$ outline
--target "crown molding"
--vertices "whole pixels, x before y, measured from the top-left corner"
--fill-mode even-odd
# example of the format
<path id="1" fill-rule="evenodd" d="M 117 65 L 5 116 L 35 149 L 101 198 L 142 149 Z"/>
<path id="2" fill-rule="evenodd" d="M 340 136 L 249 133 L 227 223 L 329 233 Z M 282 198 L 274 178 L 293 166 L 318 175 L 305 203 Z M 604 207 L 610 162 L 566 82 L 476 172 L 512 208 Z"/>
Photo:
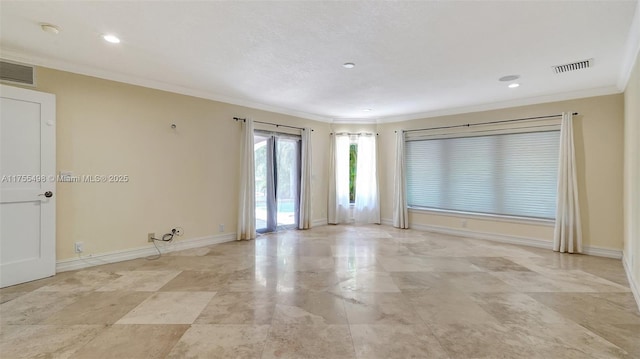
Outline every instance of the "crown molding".
<path id="1" fill-rule="evenodd" d="M 356 124 L 360 125 L 365 124 L 375 124 L 379 123 L 379 120 L 374 118 L 374 119 L 369 118 L 369 119 L 347 118 L 335 118 L 330 122 L 333 124 Z"/>
<path id="2" fill-rule="evenodd" d="M 377 124 L 390 123 L 452 115 L 501 109 L 522 106 L 621 93 L 620 86 L 609 86 L 556 94 L 546 95 L 499 102 L 489 103 L 409 114 L 371 119 L 343 118 L 333 118 L 235 98 L 167 83 L 161 81 L 146 79 L 114 72 L 102 70 L 89 66 L 73 64 L 63 61 L 25 54 L 19 51 L 2 48 L 0 54 L 3 59 L 30 64 L 123 83 L 200 98 L 271 112 L 327 123 L 340 124 Z M 632 29 L 638 29 L 638 10 L 637 8 Z M 639 42 L 636 38 L 636 55 Z M 629 69 L 626 81 L 627 81 L 631 70 Z"/>
<path id="3" fill-rule="evenodd" d="M 390 123 L 443 116 L 455 115 L 469 113 L 503 109 L 529 105 L 533 105 L 545 103 L 555 102 L 606 95 L 617 94 L 621 92 L 617 87 L 613 86 L 609 86 L 569 92 L 546 95 L 525 98 L 513 100 L 498 102 L 482 104 L 471 106 L 445 109 L 413 114 L 387 117 L 378 120 L 377 123 Z"/>
<path id="4" fill-rule="evenodd" d="M 640 55 L 640 1 L 637 1 L 635 12 L 630 28 L 625 47 L 625 52 L 621 63 L 621 67 L 617 84 L 617 87 L 621 92 L 625 90 L 638 56 Z"/>
<path id="5" fill-rule="evenodd" d="M 206 91 L 189 88 L 160 81 L 147 79 L 110 71 L 106 71 L 89 66 L 74 64 L 65 61 L 55 60 L 27 54 L 11 49 L 1 48 L 0 55 L 3 59 L 70 72 L 74 73 L 143 87 L 174 93 L 210 100 L 276 113 L 298 117 L 321 122 L 331 122 L 331 118 L 305 112 L 245 100 L 213 93 Z"/>

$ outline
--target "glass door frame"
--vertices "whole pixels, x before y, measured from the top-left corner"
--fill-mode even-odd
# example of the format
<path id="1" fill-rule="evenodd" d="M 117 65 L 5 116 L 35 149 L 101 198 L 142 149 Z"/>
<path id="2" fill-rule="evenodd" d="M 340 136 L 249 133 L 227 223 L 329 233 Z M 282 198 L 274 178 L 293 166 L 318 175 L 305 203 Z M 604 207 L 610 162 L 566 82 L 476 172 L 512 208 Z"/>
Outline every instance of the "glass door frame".
<path id="1" fill-rule="evenodd" d="M 297 228 L 299 221 L 299 208 L 301 168 L 301 137 L 290 134 L 268 131 L 254 130 L 254 150 L 256 198 L 256 232 L 260 233 L 273 232 L 279 230 Z M 289 153 L 289 161 L 293 160 L 292 167 L 288 167 L 289 181 L 289 195 L 292 205 L 287 207 L 293 209 L 293 223 L 280 224 L 278 217 L 282 218 L 287 215 L 280 211 L 284 208 L 284 202 L 280 200 L 278 193 L 280 172 L 286 172 L 279 162 L 279 145 L 294 141 L 294 157 L 292 159 Z M 261 148 L 256 149 L 255 145 L 262 142 L 267 142 L 263 145 L 265 154 L 259 157 L 256 152 Z M 262 171 L 258 171 L 258 167 L 264 164 Z M 264 200 L 257 200 L 261 193 Z M 291 188 L 294 184 L 293 194 Z M 285 189 L 280 188 L 283 193 Z"/>

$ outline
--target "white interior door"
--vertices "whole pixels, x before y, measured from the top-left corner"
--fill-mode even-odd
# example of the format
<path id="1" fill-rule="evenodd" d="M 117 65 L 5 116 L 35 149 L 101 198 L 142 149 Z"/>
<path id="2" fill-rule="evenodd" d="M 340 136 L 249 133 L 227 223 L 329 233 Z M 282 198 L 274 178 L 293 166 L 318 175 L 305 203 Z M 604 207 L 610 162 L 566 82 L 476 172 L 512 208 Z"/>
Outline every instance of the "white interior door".
<path id="1" fill-rule="evenodd" d="M 0 176 L 2 180 L 0 184 L 0 288 L 50 276 L 55 275 L 55 172 L 55 95 L 3 85 L 0 85 Z"/>

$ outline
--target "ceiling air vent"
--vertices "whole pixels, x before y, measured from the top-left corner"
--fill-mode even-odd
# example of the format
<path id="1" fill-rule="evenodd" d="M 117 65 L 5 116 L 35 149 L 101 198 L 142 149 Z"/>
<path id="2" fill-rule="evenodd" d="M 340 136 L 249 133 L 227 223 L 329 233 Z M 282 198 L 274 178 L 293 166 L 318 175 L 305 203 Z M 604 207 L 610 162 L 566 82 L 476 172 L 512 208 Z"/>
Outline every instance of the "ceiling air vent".
<path id="1" fill-rule="evenodd" d="M 25 85 L 35 85 L 34 67 L 33 66 L 0 60 L 0 80 L 3 81 L 21 84 Z"/>
<path id="2" fill-rule="evenodd" d="M 581 61 L 562 65 L 556 66 L 553 67 L 555 73 L 559 74 L 562 73 L 579 70 L 582 69 L 590 68 L 593 64 L 593 59 L 589 59 L 587 60 Z"/>

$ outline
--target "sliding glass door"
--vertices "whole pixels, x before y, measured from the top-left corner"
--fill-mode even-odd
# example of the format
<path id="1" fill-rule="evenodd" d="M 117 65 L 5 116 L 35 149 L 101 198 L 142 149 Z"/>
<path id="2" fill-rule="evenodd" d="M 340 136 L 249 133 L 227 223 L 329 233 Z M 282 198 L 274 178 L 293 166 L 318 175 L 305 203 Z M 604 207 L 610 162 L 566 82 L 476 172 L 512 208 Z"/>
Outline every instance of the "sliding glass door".
<path id="1" fill-rule="evenodd" d="M 280 229 L 295 228 L 298 223 L 300 187 L 300 140 L 298 136 L 256 131 L 254 135 L 255 166 L 256 204 L 256 228 L 259 233 L 270 232 Z"/>
<path id="2" fill-rule="evenodd" d="M 268 214 L 272 212 L 267 210 L 267 205 L 271 203 L 274 199 L 273 166 L 273 140 L 271 136 L 258 134 L 254 134 L 255 180 L 256 230 L 259 232 L 266 232 L 270 226 L 273 231 L 273 218 L 269 218 Z"/>
<path id="3" fill-rule="evenodd" d="M 277 226 L 280 228 L 293 228 L 297 226 L 298 222 L 300 187 L 300 139 L 281 137 L 276 140 L 276 198 L 277 204 L 276 208 L 277 212 Z"/>

